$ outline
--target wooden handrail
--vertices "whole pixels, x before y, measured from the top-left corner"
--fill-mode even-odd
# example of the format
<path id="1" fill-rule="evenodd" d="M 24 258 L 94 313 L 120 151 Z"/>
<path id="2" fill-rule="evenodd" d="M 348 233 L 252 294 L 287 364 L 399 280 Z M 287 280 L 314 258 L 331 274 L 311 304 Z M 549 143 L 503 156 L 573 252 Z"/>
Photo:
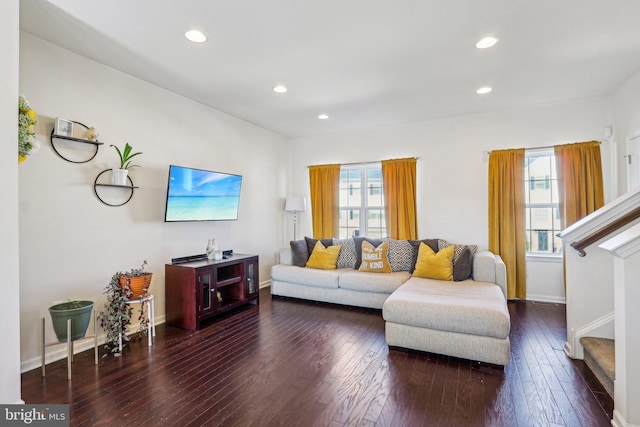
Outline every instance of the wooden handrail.
<path id="1" fill-rule="evenodd" d="M 578 241 L 573 242 L 569 245 L 577 250 L 580 256 L 583 257 L 587 255 L 584 249 L 595 242 L 628 224 L 640 217 L 640 206 L 634 209 L 602 227 L 586 237 Z"/>

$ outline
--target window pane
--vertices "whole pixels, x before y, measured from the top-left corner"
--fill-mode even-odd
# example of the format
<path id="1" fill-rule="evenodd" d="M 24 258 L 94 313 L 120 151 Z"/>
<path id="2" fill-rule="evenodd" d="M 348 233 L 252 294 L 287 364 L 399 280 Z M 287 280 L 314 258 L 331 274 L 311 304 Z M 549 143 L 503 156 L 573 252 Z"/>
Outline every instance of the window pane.
<path id="1" fill-rule="evenodd" d="M 381 167 L 368 164 L 360 168 L 350 167 L 341 171 L 339 196 L 340 212 L 339 232 L 340 236 L 381 236 L 386 236 L 386 225 L 384 219 L 384 200 Z"/>
<path id="2" fill-rule="evenodd" d="M 548 155 L 541 155 L 526 157 L 525 164 L 525 178 L 524 185 L 526 206 L 525 211 L 525 221 L 526 251 L 534 253 L 557 253 L 561 251 L 560 239 L 555 236 L 562 229 L 559 211 L 559 197 L 555 166 L 555 157 L 550 150 Z M 528 176 L 529 181 L 525 180 Z"/>
<path id="3" fill-rule="evenodd" d="M 350 181 L 355 181 L 360 182 L 361 178 L 361 171 L 358 169 L 354 169 L 349 171 L 348 172 L 348 177 Z"/>
<path id="4" fill-rule="evenodd" d="M 551 229 L 553 224 L 552 208 L 546 208 L 548 207 L 541 208 L 537 207 L 531 207 L 531 228 L 538 229 Z"/>
<path id="5" fill-rule="evenodd" d="M 558 183 L 556 179 L 553 179 L 551 183 L 551 202 L 557 204 L 559 203 Z"/>

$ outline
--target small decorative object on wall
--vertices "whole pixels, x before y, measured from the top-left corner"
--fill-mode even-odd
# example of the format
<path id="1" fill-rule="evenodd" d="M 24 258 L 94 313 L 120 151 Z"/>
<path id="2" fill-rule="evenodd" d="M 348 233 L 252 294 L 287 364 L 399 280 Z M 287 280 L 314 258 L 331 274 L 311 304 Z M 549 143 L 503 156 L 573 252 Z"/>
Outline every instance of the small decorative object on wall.
<path id="1" fill-rule="evenodd" d="M 57 118 L 55 122 L 55 126 L 54 133 L 55 135 L 69 137 L 73 137 L 74 122 L 72 121 L 61 118 Z"/>
<path id="2" fill-rule="evenodd" d="M 129 168 L 135 167 L 140 165 L 132 164 L 132 158 L 143 153 L 141 152 L 132 153 L 132 148 L 127 142 L 122 152 L 116 145 L 110 145 L 116 149 L 116 150 L 120 159 L 120 168 L 112 168 L 112 185 L 126 185 L 127 176 Z"/>
<path id="3" fill-rule="evenodd" d="M 98 135 L 94 127 L 92 126 L 85 130 L 85 131 L 84 135 L 87 140 L 92 141 L 97 141 Z"/>
<path id="4" fill-rule="evenodd" d="M 19 118 L 18 123 L 19 127 L 18 138 L 18 159 L 19 163 L 23 162 L 31 154 L 37 152 L 40 147 L 40 143 L 36 140 L 35 135 L 34 127 L 36 123 L 36 113 L 30 106 L 26 98 L 22 95 L 20 95 L 18 108 L 19 112 Z"/>
<path id="5" fill-rule="evenodd" d="M 98 315 L 98 321 L 101 327 L 106 331 L 105 348 L 116 357 L 120 355 L 120 338 L 124 343 L 131 340 L 127 334 L 133 311 L 128 301 L 139 298 L 147 294 L 151 279 L 153 273 L 145 272 L 146 259 L 140 268 L 134 268 L 127 272 L 118 272 L 114 274 L 104 292 L 107 296 L 107 301 L 104 306 L 104 310 Z M 145 312 L 145 304 L 140 304 L 138 320 L 140 320 L 140 326 L 138 332 L 148 333 L 148 318 Z"/>

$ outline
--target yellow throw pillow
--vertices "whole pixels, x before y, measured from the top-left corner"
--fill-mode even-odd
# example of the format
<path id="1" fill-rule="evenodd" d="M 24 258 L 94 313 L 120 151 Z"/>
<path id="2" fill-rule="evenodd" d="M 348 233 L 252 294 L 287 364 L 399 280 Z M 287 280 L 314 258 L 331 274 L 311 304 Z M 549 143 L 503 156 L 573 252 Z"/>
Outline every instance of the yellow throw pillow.
<path id="1" fill-rule="evenodd" d="M 317 241 L 309 258 L 306 264 L 306 267 L 329 270 L 336 269 L 337 260 L 339 255 L 341 245 L 331 246 L 327 248 L 319 241 Z"/>
<path id="2" fill-rule="evenodd" d="M 391 273 L 392 271 L 388 258 L 388 250 L 389 244 L 386 242 L 381 243 L 377 248 L 367 241 L 362 241 L 362 262 L 359 268 L 359 271 L 382 273 Z"/>
<path id="3" fill-rule="evenodd" d="M 435 253 L 426 243 L 421 243 L 419 249 L 416 267 L 412 276 L 451 281 L 453 280 L 453 261 L 455 246 L 451 246 L 442 249 Z"/>

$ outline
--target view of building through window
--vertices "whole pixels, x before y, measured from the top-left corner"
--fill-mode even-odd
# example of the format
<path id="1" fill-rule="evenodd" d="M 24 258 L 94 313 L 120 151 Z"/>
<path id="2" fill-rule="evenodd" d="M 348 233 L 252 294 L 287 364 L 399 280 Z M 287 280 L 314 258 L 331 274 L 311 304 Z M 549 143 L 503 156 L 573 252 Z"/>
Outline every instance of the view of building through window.
<path id="1" fill-rule="evenodd" d="M 339 216 L 339 238 L 362 236 L 378 238 L 387 237 L 384 209 L 384 202 L 381 164 L 364 164 L 343 166 L 340 173 L 339 196 L 340 211 Z"/>
<path id="2" fill-rule="evenodd" d="M 552 150 L 537 151 L 526 151 L 525 165 L 526 241 L 526 253 L 537 254 L 535 253 L 554 254 L 561 253 L 562 249 L 561 239 L 556 236 L 561 230 L 558 187 L 554 154 Z"/>

